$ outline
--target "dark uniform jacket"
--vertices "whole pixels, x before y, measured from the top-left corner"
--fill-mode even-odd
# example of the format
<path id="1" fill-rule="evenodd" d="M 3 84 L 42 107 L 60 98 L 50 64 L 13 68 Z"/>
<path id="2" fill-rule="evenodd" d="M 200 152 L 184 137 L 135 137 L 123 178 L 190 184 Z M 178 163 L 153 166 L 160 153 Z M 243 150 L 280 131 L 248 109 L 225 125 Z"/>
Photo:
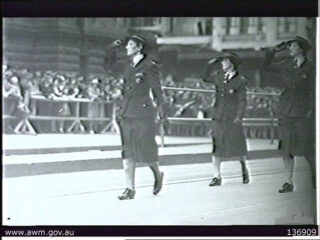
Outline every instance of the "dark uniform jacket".
<path id="1" fill-rule="evenodd" d="M 265 70 L 270 71 L 276 72 L 281 74 L 281 78 L 282 84 L 284 89 L 281 95 L 279 106 L 279 113 L 287 116 L 294 117 L 306 117 L 307 113 L 310 111 L 314 112 L 315 104 L 315 68 L 314 64 L 307 60 L 299 67 L 296 66 L 292 58 L 291 58 L 276 62 L 273 62 L 274 52 L 268 51 L 266 54 L 265 60 L 263 66 Z"/>
<path id="2" fill-rule="evenodd" d="M 237 118 L 242 119 L 244 116 L 247 102 L 246 97 L 246 93 L 247 79 L 238 72 L 234 77 L 229 80 L 225 79 L 223 71 L 216 71 L 213 77 L 210 77 L 210 64 L 205 72 L 204 79 L 205 82 L 209 82 L 214 84 L 216 88 L 215 103 L 213 109 L 213 120 L 226 120 L 233 121 Z"/>
<path id="3" fill-rule="evenodd" d="M 158 106 L 161 106 L 164 102 L 163 94 L 160 81 L 159 74 L 159 69 L 157 63 L 150 59 L 145 55 L 143 59 L 135 66 L 133 67 L 130 60 L 126 60 L 123 73 L 124 83 L 123 90 L 122 94 L 123 94 L 122 100 L 120 101 L 118 114 L 120 117 L 133 118 L 155 118 L 156 112 L 151 98 L 150 97 L 150 89 Z"/>

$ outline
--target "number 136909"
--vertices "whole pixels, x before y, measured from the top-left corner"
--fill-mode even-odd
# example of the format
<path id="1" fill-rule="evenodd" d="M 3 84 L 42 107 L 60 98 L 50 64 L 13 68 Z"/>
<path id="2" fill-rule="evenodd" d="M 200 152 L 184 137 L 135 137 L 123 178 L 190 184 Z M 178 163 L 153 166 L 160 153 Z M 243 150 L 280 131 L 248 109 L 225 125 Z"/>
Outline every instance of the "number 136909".
<path id="1" fill-rule="evenodd" d="M 297 228 L 293 228 L 291 229 L 287 229 L 287 236 L 316 236 L 317 234 L 317 229 L 310 229 L 304 228 L 298 229 L 300 228 L 295 229 Z"/>

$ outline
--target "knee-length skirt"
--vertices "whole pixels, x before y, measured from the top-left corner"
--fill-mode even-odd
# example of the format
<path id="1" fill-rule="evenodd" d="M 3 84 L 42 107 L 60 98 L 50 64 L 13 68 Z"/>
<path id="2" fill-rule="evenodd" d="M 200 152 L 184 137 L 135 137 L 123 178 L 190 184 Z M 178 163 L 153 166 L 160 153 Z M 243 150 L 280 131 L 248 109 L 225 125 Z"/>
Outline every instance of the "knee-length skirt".
<path id="1" fill-rule="evenodd" d="M 303 117 L 291 117 L 282 115 L 280 116 L 279 137 L 279 148 L 280 154 L 284 155 L 288 155 L 288 154 L 296 156 L 300 156 L 308 154 L 312 154 L 315 150 L 315 122 L 311 119 Z"/>
<path id="2" fill-rule="evenodd" d="M 158 148 L 157 144 L 155 140 L 156 132 L 156 124 L 153 118 L 136 119 L 134 118 L 123 118 L 119 123 L 123 150 L 122 151 L 122 158 L 131 158 L 136 162 L 149 163 L 158 161 Z"/>
<path id="3" fill-rule="evenodd" d="M 224 158 L 243 157 L 247 155 L 247 149 L 246 142 L 242 125 L 233 123 L 233 121 L 213 120 L 212 123 L 212 145 L 213 143 L 212 155 Z"/>

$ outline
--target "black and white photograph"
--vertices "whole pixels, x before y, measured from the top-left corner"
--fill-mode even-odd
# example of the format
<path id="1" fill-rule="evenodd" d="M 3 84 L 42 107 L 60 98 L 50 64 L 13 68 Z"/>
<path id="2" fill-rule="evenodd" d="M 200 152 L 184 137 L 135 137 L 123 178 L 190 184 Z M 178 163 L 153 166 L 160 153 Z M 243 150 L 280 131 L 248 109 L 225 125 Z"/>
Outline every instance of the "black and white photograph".
<path id="1" fill-rule="evenodd" d="M 214 17 L 201 16 L 197 17 L 81 17 L 3 18 L 2 93 L 2 136 L 3 202 L 2 223 L 7 226 L 202 226 L 262 225 L 318 225 L 317 202 L 318 181 L 316 158 L 316 112 L 317 42 L 317 17 Z"/>

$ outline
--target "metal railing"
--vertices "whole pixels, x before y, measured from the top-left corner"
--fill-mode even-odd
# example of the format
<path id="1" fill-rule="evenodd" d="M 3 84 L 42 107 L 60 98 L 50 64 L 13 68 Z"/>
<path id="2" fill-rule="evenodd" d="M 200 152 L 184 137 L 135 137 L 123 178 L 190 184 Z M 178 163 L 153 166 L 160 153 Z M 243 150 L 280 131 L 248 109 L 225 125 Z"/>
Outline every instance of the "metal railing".
<path id="1" fill-rule="evenodd" d="M 117 131 L 115 132 L 119 133 L 120 131 L 116 119 L 116 105 L 117 104 L 113 103 L 112 112 L 112 117 L 97 118 L 89 117 L 80 117 L 80 102 L 93 102 L 89 99 L 72 99 L 60 98 L 48 99 L 42 96 L 31 96 L 32 100 L 33 99 L 44 101 L 49 101 L 53 102 L 60 101 L 74 102 L 76 106 L 75 116 L 46 116 L 28 115 L 20 121 L 17 125 L 14 130 L 15 133 L 25 133 L 38 134 L 34 128 L 29 120 L 44 120 L 42 121 L 62 120 L 73 121 L 71 125 L 67 130 L 67 132 L 71 132 L 77 130 L 82 132 L 86 131 L 81 121 L 104 121 L 109 122 L 106 126 L 100 133 L 104 133 L 109 130 Z M 243 126 L 269 126 L 271 131 L 270 138 L 272 144 L 274 140 L 274 136 L 275 128 L 279 123 L 279 119 L 274 117 L 273 111 L 270 112 L 270 118 L 243 118 Z M 216 90 L 202 89 L 186 88 L 172 87 L 162 86 L 162 90 L 187 91 L 205 93 L 216 93 Z M 213 120 L 209 118 L 189 118 L 169 117 L 167 121 L 173 123 L 178 121 L 187 122 L 208 122 Z M 279 94 L 273 93 L 251 92 L 247 92 L 248 95 L 275 96 L 279 96 Z M 164 135 L 165 135 L 163 123 L 160 122 L 161 146 L 165 147 L 164 139 Z M 3 118 L 18 119 L 12 116 L 4 115 Z M 111 103 L 106 101 L 94 101 L 100 103 Z"/>
<path id="2" fill-rule="evenodd" d="M 274 117 L 274 112 L 271 110 L 270 113 L 270 118 L 243 118 L 242 122 L 243 126 L 266 126 L 270 127 L 271 134 L 270 135 L 270 139 L 271 145 L 274 141 L 275 131 L 275 127 L 279 125 L 279 119 Z M 212 89 L 205 89 L 187 88 L 173 87 L 163 86 L 162 89 L 164 90 L 185 91 L 195 92 L 206 93 L 216 93 L 216 91 Z M 180 121 L 193 122 L 208 122 L 213 120 L 210 118 L 183 118 L 169 117 L 168 120 L 170 122 Z M 279 96 L 281 95 L 276 93 L 256 92 L 248 91 L 247 94 L 248 95 L 273 96 Z M 164 143 L 164 131 L 159 131 L 162 133 L 161 136 L 161 144 L 162 148 L 165 144 Z M 273 99 L 271 99 L 271 108 L 272 110 L 273 106 Z M 163 130 L 163 126 L 159 128 Z"/>
<path id="3" fill-rule="evenodd" d="M 72 124 L 68 127 L 67 132 L 78 131 L 85 132 L 85 129 L 81 121 L 102 121 L 111 122 L 100 132 L 103 133 L 109 130 L 114 130 L 119 133 L 119 129 L 116 123 L 115 114 L 115 106 L 113 106 L 113 112 L 112 117 L 105 118 L 83 117 L 80 116 L 80 103 L 85 102 L 93 102 L 89 99 L 63 98 L 55 98 L 49 99 L 43 96 L 34 95 L 29 98 L 40 101 L 53 102 L 66 102 L 70 103 L 72 102 L 76 104 L 75 111 L 75 116 L 44 116 L 34 115 L 34 111 L 22 118 L 18 123 L 14 129 L 14 133 L 24 133 L 37 134 L 37 132 L 30 121 L 31 120 L 41 120 L 45 121 L 60 120 L 72 121 Z M 7 115 L 3 115 L 3 118 L 10 119 L 21 119 L 16 117 Z M 111 103 L 106 101 L 93 101 L 99 103 Z"/>

